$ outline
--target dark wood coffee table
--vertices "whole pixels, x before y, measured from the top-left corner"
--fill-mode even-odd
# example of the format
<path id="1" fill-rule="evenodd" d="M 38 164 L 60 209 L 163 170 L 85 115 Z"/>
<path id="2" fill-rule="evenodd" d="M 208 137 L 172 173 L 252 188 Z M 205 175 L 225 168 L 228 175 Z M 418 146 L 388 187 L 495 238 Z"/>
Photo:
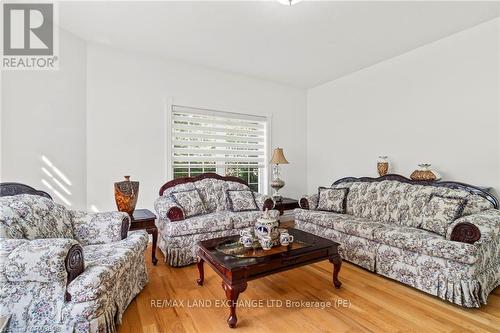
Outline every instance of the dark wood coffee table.
<path id="1" fill-rule="evenodd" d="M 199 274 L 198 285 L 203 285 L 204 279 L 204 261 L 222 278 L 222 287 L 225 291 L 226 297 L 230 305 L 230 314 L 227 320 L 229 327 L 234 328 L 237 322 L 236 309 L 237 300 L 240 293 L 246 290 L 248 281 L 260 278 L 265 276 L 321 261 L 328 259 L 334 265 L 333 274 L 333 283 L 336 288 L 340 288 L 341 284 L 338 277 L 342 261 L 338 251 L 338 243 L 297 229 L 288 229 L 295 239 L 293 245 L 275 247 L 267 251 L 260 249 L 239 250 L 237 254 L 227 254 L 228 244 L 233 244 L 238 241 L 239 236 L 224 237 L 202 241 L 198 243 L 197 254 L 199 258 L 198 265 Z M 223 253 L 221 247 L 223 247 L 225 253 Z"/>

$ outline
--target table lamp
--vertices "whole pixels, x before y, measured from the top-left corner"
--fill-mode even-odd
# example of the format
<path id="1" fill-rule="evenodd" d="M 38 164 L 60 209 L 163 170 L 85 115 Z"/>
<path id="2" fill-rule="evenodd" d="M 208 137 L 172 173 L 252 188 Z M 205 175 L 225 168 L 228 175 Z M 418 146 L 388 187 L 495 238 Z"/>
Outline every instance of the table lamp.
<path id="1" fill-rule="evenodd" d="M 274 149 L 273 155 L 270 162 L 273 166 L 272 175 L 272 180 L 270 185 L 274 192 L 272 196 L 275 201 L 281 201 L 281 196 L 278 191 L 285 186 L 285 182 L 279 178 L 280 174 L 279 165 L 282 164 L 289 164 L 283 153 L 283 149 L 278 147 Z"/>

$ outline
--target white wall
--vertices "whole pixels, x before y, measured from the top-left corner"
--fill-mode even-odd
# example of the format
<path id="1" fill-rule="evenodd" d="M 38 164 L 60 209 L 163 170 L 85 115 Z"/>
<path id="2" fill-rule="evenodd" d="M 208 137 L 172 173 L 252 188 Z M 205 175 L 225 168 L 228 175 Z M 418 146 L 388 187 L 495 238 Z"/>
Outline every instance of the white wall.
<path id="1" fill-rule="evenodd" d="M 165 121 L 166 103 L 170 97 L 177 104 L 262 115 L 272 115 L 272 146 L 284 147 L 286 157 L 292 163 L 282 168 L 283 179 L 287 182 L 282 194 L 296 197 L 306 192 L 306 142 L 305 125 L 306 91 L 255 79 L 178 63 L 165 61 L 138 54 L 118 51 L 102 45 L 89 44 L 87 55 L 87 179 L 88 207 L 95 205 L 98 210 L 114 209 L 113 182 L 122 180 L 124 175 L 130 175 L 141 183 L 137 207 L 151 208 L 161 186 L 166 181 L 165 144 Z"/>
<path id="2" fill-rule="evenodd" d="M 412 51 L 312 89 L 308 91 L 307 122 L 307 149 L 308 191 L 315 191 L 318 185 L 327 185 L 344 176 L 376 176 L 376 161 L 378 155 L 388 155 L 392 163 L 391 172 L 409 176 L 419 162 L 430 162 L 442 175 L 444 179 L 460 181 L 482 186 L 493 186 L 500 194 L 499 88 L 499 18 L 419 48 Z"/>
<path id="3" fill-rule="evenodd" d="M 86 208 L 85 149 L 85 136 L 86 84 L 85 80 L 86 54 L 86 43 L 70 33 L 60 30 L 60 69 L 56 71 L 6 71 L 2 73 L 1 134 L 2 151 L 1 160 L 1 181 L 13 181 L 25 183 L 48 192 L 59 202 L 63 203 L 54 192 L 41 183 L 41 179 L 46 179 L 51 186 L 65 196 L 71 204 L 71 208 Z M 72 185 L 67 185 L 54 171 L 40 159 L 43 154 L 66 176 Z M 44 166 L 71 194 L 66 193 L 40 169 Z"/>

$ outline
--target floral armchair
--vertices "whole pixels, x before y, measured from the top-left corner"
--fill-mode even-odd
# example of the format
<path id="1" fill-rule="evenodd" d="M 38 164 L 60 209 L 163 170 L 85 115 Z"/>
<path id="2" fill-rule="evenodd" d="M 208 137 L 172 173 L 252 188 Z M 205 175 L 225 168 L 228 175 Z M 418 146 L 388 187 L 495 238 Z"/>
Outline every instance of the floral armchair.
<path id="1" fill-rule="evenodd" d="M 271 197 L 251 191 L 246 182 L 239 178 L 233 177 L 223 177 L 213 173 L 207 173 L 194 177 L 186 177 L 173 180 L 163 185 L 160 190 L 160 196 L 155 202 L 155 208 L 159 216 L 156 223 L 159 231 L 159 248 L 164 253 L 166 261 L 169 265 L 179 267 L 194 263 L 197 259 L 195 252 L 197 242 L 207 239 L 239 234 L 241 230 L 252 228 L 257 218 L 261 216 L 263 210 L 268 209 L 271 215 L 278 218 L 280 213 L 274 209 L 274 202 Z"/>
<path id="2" fill-rule="evenodd" d="M 144 231 L 128 232 L 130 219 L 126 213 L 117 212 L 101 213 L 89 213 L 68 210 L 63 206 L 53 202 L 48 194 L 22 184 L 4 183 L 0 185 L 0 296 L 0 315 L 10 317 L 7 332 L 114 332 L 127 306 L 146 284 L 148 280 L 143 253 L 148 241 L 147 235 Z"/>

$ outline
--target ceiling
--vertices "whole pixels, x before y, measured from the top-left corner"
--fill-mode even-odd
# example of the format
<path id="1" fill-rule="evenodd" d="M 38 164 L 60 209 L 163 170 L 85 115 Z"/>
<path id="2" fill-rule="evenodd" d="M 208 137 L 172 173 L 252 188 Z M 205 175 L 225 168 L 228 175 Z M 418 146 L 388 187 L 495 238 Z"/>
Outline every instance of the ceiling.
<path id="1" fill-rule="evenodd" d="M 292 6 L 284 6 L 276 1 L 198 2 L 142 2 L 66 2 L 60 4 L 60 22 L 62 27 L 87 40 L 106 44 L 121 49 L 130 50 L 249 76 L 303 88 L 309 88 L 337 78 L 499 16 L 500 12 L 500 2 L 323 2 L 304 1 Z"/>

